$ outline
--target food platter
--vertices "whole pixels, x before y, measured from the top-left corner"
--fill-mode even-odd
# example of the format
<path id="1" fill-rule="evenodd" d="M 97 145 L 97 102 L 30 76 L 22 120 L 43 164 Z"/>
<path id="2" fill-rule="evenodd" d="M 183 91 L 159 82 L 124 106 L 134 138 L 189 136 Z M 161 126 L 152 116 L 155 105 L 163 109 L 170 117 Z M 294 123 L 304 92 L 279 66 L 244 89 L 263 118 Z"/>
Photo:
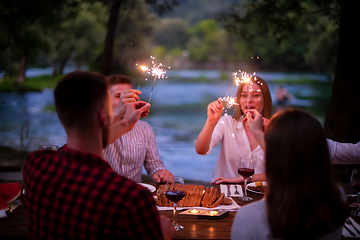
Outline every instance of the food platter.
<path id="1" fill-rule="evenodd" d="M 138 183 L 138 184 L 143 186 L 144 187 L 148 188 L 151 193 L 155 192 L 156 188 L 153 186 L 149 184 L 142 183 Z"/>
<path id="2" fill-rule="evenodd" d="M 256 187 L 255 182 L 251 182 L 253 183 L 250 183 L 246 185 L 246 189 L 251 192 L 259 194 L 265 194 L 266 182 L 263 182 L 263 186 L 259 187 Z"/>

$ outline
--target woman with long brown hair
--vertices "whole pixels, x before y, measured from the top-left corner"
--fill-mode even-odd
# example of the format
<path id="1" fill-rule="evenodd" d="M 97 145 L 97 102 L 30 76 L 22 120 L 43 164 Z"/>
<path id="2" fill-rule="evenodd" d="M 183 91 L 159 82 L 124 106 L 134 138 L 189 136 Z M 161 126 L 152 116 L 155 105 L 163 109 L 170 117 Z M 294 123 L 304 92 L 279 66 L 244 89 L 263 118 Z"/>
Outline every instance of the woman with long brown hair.
<path id="1" fill-rule="evenodd" d="M 248 122 L 245 117 L 245 112 L 252 109 L 257 109 L 267 121 L 272 115 L 272 102 L 270 93 L 267 85 L 265 81 L 259 77 L 252 76 L 249 83 L 242 83 L 238 88 L 236 95 L 236 99 L 237 103 L 235 112 L 235 116 L 222 116 L 224 107 L 222 100 L 219 99 L 209 104 L 207 108 L 207 120 L 202 130 L 198 136 L 195 143 L 195 148 L 198 154 L 205 155 L 210 153 L 213 147 L 221 142 L 221 146 L 220 153 L 213 172 L 212 182 L 220 183 L 223 182 L 242 182 L 244 179 L 238 175 L 237 171 L 239 162 L 241 157 L 247 158 L 250 157 L 256 158 L 257 162 L 255 168 L 255 173 L 254 178 L 264 173 L 265 168 L 264 157 L 264 153 L 248 127 Z"/>
<path id="2" fill-rule="evenodd" d="M 279 112 L 273 116 L 268 125 L 264 136 L 266 165 L 267 191 L 264 199 L 245 206 L 239 209 L 234 220 L 231 235 L 231 239 L 340 239 L 342 234 L 342 227 L 349 214 L 348 208 L 345 202 L 345 195 L 341 188 L 335 185 L 331 175 L 329 151 L 324 131 L 319 121 L 307 113 L 297 110 L 290 109 Z M 255 115 L 255 120 L 262 120 Z"/>

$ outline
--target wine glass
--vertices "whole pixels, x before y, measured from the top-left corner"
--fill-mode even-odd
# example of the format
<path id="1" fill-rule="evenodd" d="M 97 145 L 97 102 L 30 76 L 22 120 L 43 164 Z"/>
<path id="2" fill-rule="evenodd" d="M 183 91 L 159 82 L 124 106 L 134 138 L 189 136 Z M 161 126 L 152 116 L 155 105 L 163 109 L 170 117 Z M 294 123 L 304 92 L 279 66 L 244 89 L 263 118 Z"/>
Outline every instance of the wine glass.
<path id="1" fill-rule="evenodd" d="M 176 208 L 179 201 L 185 197 L 185 187 L 184 180 L 182 177 L 176 176 L 170 176 L 167 181 L 165 189 L 165 194 L 168 199 L 172 202 L 174 207 L 173 214 L 173 223 L 176 231 L 182 230 L 184 227 L 176 223 Z"/>
<path id="2" fill-rule="evenodd" d="M 356 189 L 357 193 L 357 205 L 356 210 L 351 212 L 351 215 L 354 216 L 359 216 L 359 207 L 360 189 L 360 168 L 354 168 L 351 176 L 350 183 L 351 186 Z"/>
<path id="3" fill-rule="evenodd" d="M 247 187 L 246 189 L 247 183 L 247 179 L 254 174 L 254 170 L 255 166 L 254 161 L 252 157 L 245 158 L 241 157 L 240 160 L 238 168 L 238 174 L 242 176 L 244 179 L 244 194 L 243 196 L 239 198 L 239 200 L 244 201 L 249 201 L 253 200 L 251 197 L 247 196 Z"/>
<path id="4" fill-rule="evenodd" d="M 41 145 L 43 146 L 39 146 L 38 150 L 50 150 L 57 151 L 59 148 L 59 146 L 53 145 Z"/>

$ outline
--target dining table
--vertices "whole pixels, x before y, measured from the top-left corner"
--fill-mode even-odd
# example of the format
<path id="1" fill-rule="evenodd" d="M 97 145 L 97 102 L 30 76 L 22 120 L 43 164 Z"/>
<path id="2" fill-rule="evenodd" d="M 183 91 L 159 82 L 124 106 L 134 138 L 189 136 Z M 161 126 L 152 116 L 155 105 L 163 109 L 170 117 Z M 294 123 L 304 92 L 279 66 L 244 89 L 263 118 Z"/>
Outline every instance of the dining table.
<path id="1" fill-rule="evenodd" d="M 181 210 L 177 212 L 177 223 L 183 226 L 183 230 L 175 232 L 173 239 L 230 239 L 232 225 L 236 212 L 237 211 L 229 211 L 226 217 L 219 219 L 206 219 L 191 215 L 185 214 L 181 214 Z M 24 207 L 20 205 L 9 213 L 8 211 L 8 217 L 0 219 L 0 240 L 11 239 L 27 239 L 28 235 L 27 222 L 27 215 Z M 253 200 L 249 202 L 240 201 L 238 197 L 232 197 L 233 200 L 241 207 L 245 205 L 262 199 L 265 195 L 248 191 L 248 194 Z M 216 184 L 200 182 L 193 182 L 190 184 L 201 185 L 209 188 L 213 187 L 220 190 L 220 184 Z M 171 219 L 173 218 L 173 210 L 159 210 L 159 214 L 167 217 Z M 353 191 L 350 184 L 341 184 L 346 193 Z M 145 183 L 152 185 L 157 189 L 160 185 L 156 183 Z M 360 224 L 360 217 L 352 217 L 356 222 Z M 242 183 L 241 185 L 242 189 L 244 186 Z M 154 197 L 156 194 L 154 191 L 153 193 Z M 350 239 L 356 239 L 355 237 Z"/>

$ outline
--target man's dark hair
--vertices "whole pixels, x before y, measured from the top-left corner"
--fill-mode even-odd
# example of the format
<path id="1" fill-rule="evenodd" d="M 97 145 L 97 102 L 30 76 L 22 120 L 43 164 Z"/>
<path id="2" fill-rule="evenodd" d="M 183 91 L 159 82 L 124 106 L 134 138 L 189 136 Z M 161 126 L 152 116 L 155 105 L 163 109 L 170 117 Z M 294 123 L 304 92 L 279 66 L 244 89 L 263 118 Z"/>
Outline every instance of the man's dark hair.
<path id="1" fill-rule="evenodd" d="M 112 86 L 118 84 L 128 84 L 132 85 L 132 81 L 130 77 L 123 75 L 118 74 L 116 75 L 112 75 L 108 77 L 109 85 Z"/>
<path id="2" fill-rule="evenodd" d="M 82 71 L 74 71 L 64 76 L 58 83 L 54 91 L 54 96 L 56 109 L 59 119 L 65 128 L 78 128 L 80 131 L 85 130 L 92 126 L 94 117 L 99 108 L 103 108 L 107 103 L 106 99 L 108 98 L 108 83 L 105 77 L 101 75 Z"/>

